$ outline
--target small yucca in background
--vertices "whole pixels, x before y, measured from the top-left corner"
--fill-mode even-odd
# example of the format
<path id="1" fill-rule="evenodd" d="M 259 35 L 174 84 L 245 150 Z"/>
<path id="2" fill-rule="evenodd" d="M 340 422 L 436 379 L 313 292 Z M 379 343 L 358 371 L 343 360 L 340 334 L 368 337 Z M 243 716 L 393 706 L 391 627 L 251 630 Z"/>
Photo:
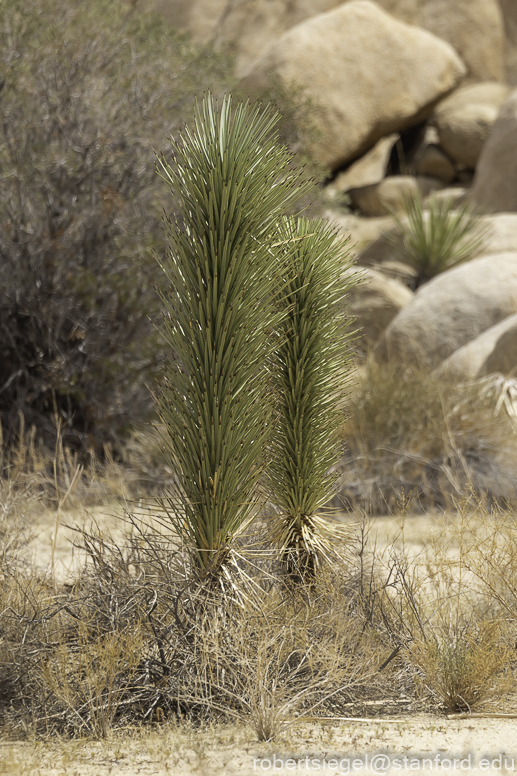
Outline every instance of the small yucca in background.
<path id="1" fill-rule="evenodd" d="M 296 176 L 289 174 L 290 154 L 276 142 L 275 129 L 279 116 L 241 102 L 232 112 L 230 96 L 219 105 L 208 95 L 196 112 L 195 121 L 178 142 L 173 142 L 174 166 L 160 158 L 162 174 L 180 207 L 182 223 L 169 223 L 170 256 L 162 266 L 169 285 L 161 292 L 166 311 L 164 331 L 172 357 L 163 379 L 158 404 L 166 432 L 164 447 L 178 478 L 178 491 L 162 502 L 179 533 L 191 549 L 193 565 L 200 570 L 210 570 L 218 580 L 227 563 L 233 539 L 241 533 L 257 510 L 257 484 L 264 470 L 265 451 L 272 431 L 270 389 L 266 368 L 275 342 L 274 335 L 282 312 L 272 303 L 280 285 L 280 268 L 275 247 L 277 223 L 301 192 Z"/>
<path id="2" fill-rule="evenodd" d="M 287 261 L 280 299 L 283 312 L 280 344 L 275 353 L 276 372 L 279 397 L 271 453 L 272 459 L 267 474 L 270 496 L 277 512 L 273 525 L 272 541 L 280 548 L 284 571 L 293 581 L 311 582 L 322 557 L 331 557 L 339 534 L 344 533 L 338 523 L 327 518 L 321 511 L 332 495 L 336 476 L 333 470 L 341 454 L 340 431 L 351 366 L 350 351 L 351 332 L 345 306 L 347 291 L 359 281 L 352 271 L 349 252 L 329 225 L 320 220 L 285 219 L 279 234 Z"/>
<path id="3" fill-rule="evenodd" d="M 395 239 L 397 247 L 406 261 L 418 271 L 416 282 L 418 287 L 438 274 L 470 259 L 478 253 L 486 238 L 488 229 L 474 212 L 471 204 L 465 203 L 454 209 L 452 200 L 430 196 L 425 211 L 421 197 L 415 196 L 408 199 L 405 203 L 406 219 L 401 219 L 395 212 L 393 215 L 400 233 Z"/>

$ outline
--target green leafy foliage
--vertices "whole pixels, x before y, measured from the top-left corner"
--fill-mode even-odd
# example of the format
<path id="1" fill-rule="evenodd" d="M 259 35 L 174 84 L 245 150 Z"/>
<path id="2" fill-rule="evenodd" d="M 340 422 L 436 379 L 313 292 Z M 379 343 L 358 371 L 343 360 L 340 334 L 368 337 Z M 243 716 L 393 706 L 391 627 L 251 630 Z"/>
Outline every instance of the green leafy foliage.
<path id="1" fill-rule="evenodd" d="M 194 92 L 211 85 L 217 90 L 229 75 L 223 58 L 195 47 L 151 14 L 129 13 L 126 4 L 102 0 L 79 4 L 69 0 L 5 0 L 0 7 L 0 77 L 3 86 L 0 103 L 0 359 L 0 417 L 7 443 L 15 439 L 22 412 L 27 427 L 34 425 L 40 438 L 52 449 L 59 424 L 65 446 L 102 451 L 106 442 L 116 447 L 134 419 L 146 418 L 153 408 L 146 385 L 157 371 L 162 345 L 149 319 L 160 308 L 153 286 L 158 274 L 152 251 L 165 252 L 161 215 L 163 185 L 155 174 L 155 147 L 178 128 L 190 110 Z"/>
<path id="2" fill-rule="evenodd" d="M 256 487 L 264 468 L 264 453 L 272 431 L 270 389 L 266 366 L 276 343 L 274 333 L 280 314 L 272 305 L 281 280 L 281 266 L 274 248 L 278 220 L 300 192 L 296 177 L 285 175 L 291 157 L 276 141 L 273 129 L 279 117 L 241 103 L 232 114 L 231 98 L 225 98 L 219 106 L 209 95 L 198 109 L 193 127 L 184 131 L 181 142 L 173 143 L 175 168 L 160 158 L 162 173 L 180 203 L 183 229 L 179 222 L 169 224 L 170 255 L 163 267 L 169 286 L 161 293 L 167 313 L 163 330 L 173 358 L 164 376 L 158 405 L 166 430 L 165 446 L 180 481 L 180 503 L 171 495 L 168 500 L 169 514 L 192 549 L 195 564 L 202 569 L 221 561 L 221 555 L 247 523 L 257 507 Z"/>
<path id="3" fill-rule="evenodd" d="M 358 280 L 351 271 L 351 260 L 347 249 L 326 222 L 302 218 L 285 220 L 279 241 L 286 253 L 287 265 L 280 301 L 284 313 L 280 343 L 276 353 L 279 403 L 272 446 L 272 462 L 267 475 L 272 500 L 279 513 L 273 531 L 273 542 L 281 547 L 287 574 L 309 578 L 313 576 L 320 557 L 331 554 L 332 542 L 339 532 L 338 525 L 325 519 L 320 512 L 332 495 L 336 475 L 332 472 L 341 454 L 339 431 L 348 385 L 351 334 L 345 308 L 346 293 Z"/>
<path id="4" fill-rule="evenodd" d="M 396 238 L 396 244 L 404 259 L 419 272 L 416 281 L 417 287 L 440 273 L 468 260 L 478 253 L 485 240 L 487 229 L 483 227 L 478 217 L 474 214 L 472 206 L 467 203 L 454 209 L 452 200 L 438 198 L 434 196 L 429 197 L 427 210 L 424 209 L 421 197 L 415 195 L 406 201 L 406 219 L 402 219 L 395 213 L 392 213 L 401 234 L 400 238 Z"/>

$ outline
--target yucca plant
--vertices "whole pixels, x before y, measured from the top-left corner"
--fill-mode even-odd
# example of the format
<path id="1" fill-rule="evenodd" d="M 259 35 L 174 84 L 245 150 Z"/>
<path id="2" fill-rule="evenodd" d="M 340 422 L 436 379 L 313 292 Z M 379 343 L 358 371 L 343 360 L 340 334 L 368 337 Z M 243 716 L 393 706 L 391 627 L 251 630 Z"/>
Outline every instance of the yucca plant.
<path id="1" fill-rule="evenodd" d="M 281 324 L 282 334 L 275 356 L 279 398 L 271 451 L 272 460 L 267 473 L 270 496 L 277 513 L 273 523 L 272 541 L 280 548 L 283 567 L 288 579 L 296 583 L 311 583 L 322 558 L 331 556 L 339 534 L 344 533 L 338 524 L 321 511 L 331 497 L 336 476 L 332 471 L 339 459 L 341 452 L 339 433 L 348 386 L 351 333 L 345 307 L 346 293 L 358 280 L 352 271 L 348 249 L 337 238 L 332 228 L 322 220 L 285 219 L 280 233 L 287 261 L 280 299 L 284 314 Z"/>
<path id="2" fill-rule="evenodd" d="M 488 229 L 474 212 L 472 205 L 466 203 L 455 208 L 452 200 L 429 196 L 427 210 L 424 210 L 422 198 L 417 195 L 405 200 L 406 218 L 402 219 L 397 213 L 392 213 L 401 234 L 395 238 L 396 244 L 403 257 L 418 273 L 416 280 L 417 287 L 442 272 L 468 260 L 478 253 L 485 240 Z"/>
<path id="3" fill-rule="evenodd" d="M 275 342 L 273 334 L 282 313 L 272 301 L 279 288 L 280 266 L 274 246 L 278 219 L 302 192 L 296 177 L 289 173 L 290 154 L 276 142 L 275 129 L 279 116 L 241 102 L 233 112 L 230 96 L 219 106 L 209 94 L 196 111 L 193 127 L 185 129 L 179 142 L 173 142 L 174 165 L 160 157 L 161 173 L 179 205 L 182 222 L 169 223 L 170 255 L 162 266 L 169 285 L 161 293 L 166 312 L 164 330 L 172 356 L 162 382 L 158 405 L 165 429 L 165 449 L 178 478 L 178 491 L 161 501 L 180 535 L 191 549 L 193 566 L 219 580 L 228 561 L 232 543 L 252 518 L 257 508 L 257 484 L 263 473 L 266 447 L 272 430 L 267 364 Z"/>

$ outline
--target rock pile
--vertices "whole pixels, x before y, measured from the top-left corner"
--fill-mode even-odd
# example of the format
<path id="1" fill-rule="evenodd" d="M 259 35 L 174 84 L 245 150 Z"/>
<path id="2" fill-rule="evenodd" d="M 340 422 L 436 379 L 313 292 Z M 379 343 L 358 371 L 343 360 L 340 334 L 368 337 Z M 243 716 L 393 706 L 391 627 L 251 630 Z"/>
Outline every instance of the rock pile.
<path id="1" fill-rule="evenodd" d="M 230 44 L 235 49 L 237 73 L 243 75 L 270 44 L 284 33 L 307 19 L 332 10 L 343 4 L 342 0 L 236 0 L 144 0 L 148 7 L 158 11 L 171 23 L 190 33 L 200 42 L 214 41 L 219 44 Z M 513 57 L 514 36 L 517 46 L 517 13 L 514 0 L 378 0 L 378 5 L 398 20 L 422 28 L 450 44 L 459 54 L 474 80 L 504 80 L 504 73 Z"/>
<path id="2" fill-rule="evenodd" d="M 451 46 L 422 29 L 402 23 L 369 0 L 352 0 L 329 12 L 311 18 L 294 27 L 272 43 L 251 68 L 241 86 L 252 93 L 266 90 L 270 74 L 274 73 L 288 88 L 291 83 L 301 87 L 314 106 L 314 120 L 320 136 L 310 146 L 311 155 L 324 167 L 334 170 L 357 159 L 383 136 L 417 125 L 430 115 L 437 101 L 452 90 L 467 73 L 466 67 Z"/>
<path id="3" fill-rule="evenodd" d="M 421 363 L 463 378 L 481 376 L 495 370 L 508 373 L 517 368 L 517 71 L 517 0 L 273 0 L 142 0 L 198 40 L 233 45 L 241 87 L 252 93 L 266 90 L 272 73 L 287 87 L 301 88 L 311 100 L 319 136 L 311 141 L 309 152 L 333 178 L 327 190 L 331 207 L 345 198 L 353 212 L 334 211 L 329 215 L 346 235 L 351 234 L 367 283 L 358 289 L 351 305 L 363 330 L 361 342 L 364 348 L 373 347 L 378 358 Z M 406 199 L 415 194 L 447 198 L 452 206 L 467 201 L 478 207 L 491 231 L 479 256 L 434 278 L 416 290 L 412 268 L 402 263 L 388 237 L 396 228 L 390 212 L 404 210 Z"/>

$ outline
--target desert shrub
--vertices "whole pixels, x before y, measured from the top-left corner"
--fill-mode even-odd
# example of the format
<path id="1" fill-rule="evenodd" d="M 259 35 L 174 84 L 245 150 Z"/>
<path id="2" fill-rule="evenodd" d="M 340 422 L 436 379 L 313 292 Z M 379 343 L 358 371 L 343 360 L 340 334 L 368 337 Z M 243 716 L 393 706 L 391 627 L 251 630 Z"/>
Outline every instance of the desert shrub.
<path id="1" fill-rule="evenodd" d="M 452 712 L 468 712 L 512 692 L 515 686 L 514 625 L 510 618 L 506 619 L 494 604 L 490 586 L 474 573 L 472 560 L 477 544 L 483 544 L 492 531 L 487 530 L 493 517 L 473 495 L 456 505 L 461 515 L 459 520 L 449 514 L 436 516 L 431 527 L 428 520 L 423 547 L 416 546 L 404 536 L 404 517 L 397 521 L 400 534 L 393 542 L 374 547 L 368 534 L 361 550 L 361 584 L 355 583 L 357 604 L 364 610 L 367 620 L 386 647 L 393 647 L 380 670 L 398 660 L 404 668 L 402 682 L 417 703 Z M 500 550 L 511 551 L 505 536 L 499 543 Z M 485 581 L 494 581 L 498 575 L 493 569 Z M 365 527 L 374 530 L 374 520 Z"/>
<path id="2" fill-rule="evenodd" d="M 234 584 L 231 595 L 188 579 L 189 557 L 149 510 L 145 518 L 133 515 L 133 531 L 122 544 L 95 528 L 81 530 L 79 538 L 88 551 L 90 562 L 73 584 L 56 590 L 33 572 L 18 576 L 1 589 L 2 635 L 0 642 L 0 719 L 5 729 L 18 736 L 29 731 L 60 732 L 69 735 L 105 736 L 111 729 L 136 722 L 145 723 L 180 717 L 199 723 L 237 720 L 252 724 L 261 740 L 270 739 L 283 731 L 301 715 L 350 713 L 355 704 L 384 692 L 378 682 L 377 669 L 386 651 L 366 626 L 359 610 L 352 607 L 342 585 L 350 573 L 344 568 L 333 576 L 318 575 L 317 585 L 295 597 L 287 593 L 281 578 L 261 570 L 255 561 L 243 560 L 229 568 Z"/>
<path id="3" fill-rule="evenodd" d="M 472 577 L 472 585 L 477 587 L 487 599 L 495 616 L 513 621 L 517 612 L 517 529 L 514 509 L 500 505 L 489 513 L 482 501 L 471 497 L 457 505 L 462 519 L 453 531 L 458 546 L 463 549 L 462 560 L 465 571 Z"/>
<path id="4" fill-rule="evenodd" d="M 425 682 L 431 692 L 450 713 L 470 711 L 502 692 L 497 686 L 497 679 L 508 665 L 511 653 L 508 647 L 501 643 L 500 635 L 492 624 L 483 624 L 476 633 L 471 633 L 465 636 L 450 635 L 436 641 L 421 642 L 413 647 L 411 654 L 413 660 L 423 673 Z"/>
<path id="5" fill-rule="evenodd" d="M 346 563 L 333 569 L 325 568 L 311 585 L 292 591 L 276 568 L 259 553 L 235 552 L 225 571 L 232 589 L 210 588 L 191 576 L 189 551 L 170 532 L 170 526 L 150 507 L 129 515 L 126 541 L 114 540 L 94 526 L 78 531 L 78 540 L 87 550 L 89 563 L 72 583 L 57 589 L 29 567 L 8 566 L 0 585 L 0 719 L 6 732 L 19 736 L 31 731 L 100 736 L 125 725 L 184 718 L 195 724 L 235 721 L 251 724 L 260 740 L 274 739 L 298 719 L 368 715 L 398 705 L 401 694 L 415 703 L 454 710 L 468 710 L 503 695 L 514 687 L 513 623 L 492 606 L 489 586 L 472 587 L 472 574 L 464 574 L 476 538 L 472 524 L 465 524 L 466 537 L 458 538 L 445 517 L 439 545 L 429 538 L 426 549 L 415 557 L 391 547 L 374 547 L 361 531 Z M 507 537 L 499 537 L 502 549 Z"/>
<path id="6" fill-rule="evenodd" d="M 468 492 L 484 493 L 489 503 L 516 498 L 512 470 L 516 456 L 515 431 L 511 398 L 511 381 L 495 376 L 462 384 L 449 383 L 428 370 L 394 364 L 382 365 L 370 359 L 359 367 L 347 407 L 348 419 L 342 429 L 345 451 L 341 464 L 340 496 L 335 506 L 361 507 L 371 514 L 397 511 L 402 490 L 413 502 L 413 509 L 426 509 L 450 505 Z"/>
<path id="7" fill-rule="evenodd" d="M 57 586 L 50 575 L 27 562 L 23 567 L 6 566 L 0 584 L 1 637 L 0 642 L 0 720 L 17 735 L 30 731 L 58 731 L 71 735 L 106 735 L 109 730 L 134 716 L 134 704 L 129 699 L 136 693 L 134 700 L 138 704 L 138 687 L 145 679 L 145 661 L 149 638 L 145 631 L 148 593 L 136 584 L 128 585 L 128 554 L 119 549 L 117 558 L 119 574 L 125 571 L 123 584 L 116 584 L 112 575 L 115 563 L 102 563 L 102 548 L 84 530 L 82 544 L 91 549 L 91 561 L 70 584 Z M 97 526 L 94 536 L 100 538 Z"/>
<path id="8" fill-rule="evenodd" d="M 67 0 L 5 0 L 0 11 L 0 74 L 3 86 L 1 95 L 0 186 L 0 417 L 8 444 L 14 437 L 22 411 L 28 428 L 33 425 L 47 445 L 53 448 L 58 421 L 67 447 L 100 451 L 107 442 L 116 447 L 134 418 L 149 415 L 151 405 L 146 384 L 156 372 L 160 355 L 160 340 L 149 320 L 159 307 L 153 287 L 157 269 L 151 252 L 164 250 L 161 220 L 163 186 L 155 171 L 155 150 L 182 124 L 192 107 L 193 95 L 209 85 L 217 91 L 229 76 L 224 58 L 195 47 L 152 14 L 140 15 L 117 2 L 72 3 Z"/>
<path id="9" fill-rule="evenodd" d="M 453 208 L 453 201 L 430 195 L 425 211 L 421 196 L 413 196 L 405 202 L 406 217 L 402 218 L 395 213 L 392 214 L 398 226 L 399 234 L 393 238 L 397 249 L 405 261 L 409 263 L 417 272 L 416 283 L 417 287 L 442 272 L 470 259 L 478 253 L 485 240 L 487 231 L 469 203 Z"/>
<path id="10" fill-rule="evenodd" d="M 485 703 L 506 693 L 513 685 L 510 675 L 512 648 L 501 624 L 494 620 L 489 619 L 461 628 L 446 627 L 435 633 L 425 641 L 419 640 L 413 643 L 409 651 L 409 659 L 420 673 L 422 681 L 433 698 L 443 708 L 452 713 L 470 712 Z"/>

